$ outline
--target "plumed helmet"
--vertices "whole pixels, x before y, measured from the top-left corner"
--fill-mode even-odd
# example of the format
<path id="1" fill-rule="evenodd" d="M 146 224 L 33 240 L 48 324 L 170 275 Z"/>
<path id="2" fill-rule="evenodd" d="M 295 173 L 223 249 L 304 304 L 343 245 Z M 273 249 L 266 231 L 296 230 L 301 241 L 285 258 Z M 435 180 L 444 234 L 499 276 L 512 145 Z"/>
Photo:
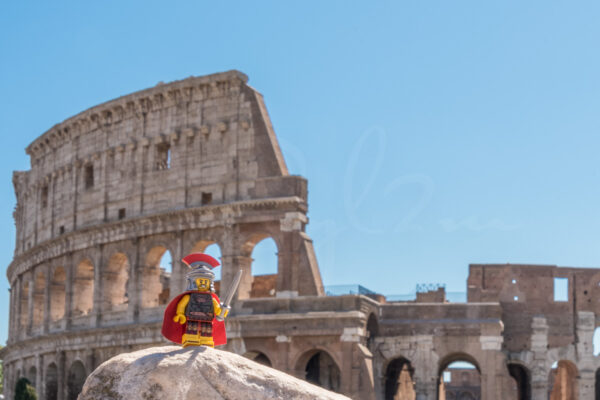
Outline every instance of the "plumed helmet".
<path id="1" fill-rule="evenodd" d="M 202 253 L 192 253 L 182 259 L 183 262 L 190 267 L 190 271 L 186 275 L 188 286 L 187 290 L 195 290 L 195 279 L 202 278 L 209 279 L 211 283 L 215 280 L 215 275 L 212 269 L 220 265 L 218 261 L 210 255 Z"/>

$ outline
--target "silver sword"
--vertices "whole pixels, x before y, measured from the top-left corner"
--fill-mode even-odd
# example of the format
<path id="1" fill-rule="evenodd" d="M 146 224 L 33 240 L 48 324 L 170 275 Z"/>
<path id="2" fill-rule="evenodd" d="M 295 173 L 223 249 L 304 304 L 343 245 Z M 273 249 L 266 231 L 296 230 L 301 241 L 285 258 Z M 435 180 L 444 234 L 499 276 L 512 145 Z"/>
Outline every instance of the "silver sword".
<path id="1" fill-rule="evenodd" d="M 224 297 L 224 301 L 221 303 L 221 307 L 224 309 L 230 310 L 231 308 L 230 304 L 232 299 L 238 288 L 244 271 L 240 269 L 237 273 L 228 291 Z M 217 320 L 222 321 L 225 319 L 221 315 L 223 315 L 223 309 L 220 315 L 215 317 Z"/>

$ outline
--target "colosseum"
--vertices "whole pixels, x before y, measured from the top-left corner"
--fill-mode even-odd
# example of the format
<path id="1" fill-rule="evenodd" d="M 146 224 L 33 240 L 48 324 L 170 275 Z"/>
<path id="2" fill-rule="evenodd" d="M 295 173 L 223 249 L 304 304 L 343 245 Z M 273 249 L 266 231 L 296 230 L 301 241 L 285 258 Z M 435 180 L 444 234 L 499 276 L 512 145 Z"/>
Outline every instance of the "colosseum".
<path id="1" fill-rule="evenodd" d="M 593 337 L 600 320 L 600 270 L 536 265 L 469 265 L 466 302 L 448 302 L 443 286 L 420 291 L 413 300 L 394 301 L 360 287 L 352 294 L 326 295 L 311 239 L 307 235 L 307 180 L 289 174 L 261 95 L 247 84 L 247 77 L 237 70 L 160 85 L 95 106 L 51 128 L 27 147 L 32 169 L 14 172 L 16 240 L 14 259 L 6 271 L 11 288 L 8 343 L 0 353 L 3 360 L 5 393 L 11 399 L 18 379 L 27 376 L 42 399 L 75 400 L 87 375 L 104 361 L 117 354 L 166 343 L 159 333 L 164 307 L 170 296 L 183 290 L 185 266 L 175 261 L 170 272 L 160 267 L 159 260 L 168 251 L 175 260 L 216 243 L 221 250 L 222 286 L 227 287 L 238 269 L 246 270 L 227 325 L 229 340 L 226 349 L 356 399 L 453 400 L 600 399 L 600 357 L 594 355 Z M 253 275 L 252 253 L 256 244 L 269 237 L 277 246 L 277 274 Z"/>

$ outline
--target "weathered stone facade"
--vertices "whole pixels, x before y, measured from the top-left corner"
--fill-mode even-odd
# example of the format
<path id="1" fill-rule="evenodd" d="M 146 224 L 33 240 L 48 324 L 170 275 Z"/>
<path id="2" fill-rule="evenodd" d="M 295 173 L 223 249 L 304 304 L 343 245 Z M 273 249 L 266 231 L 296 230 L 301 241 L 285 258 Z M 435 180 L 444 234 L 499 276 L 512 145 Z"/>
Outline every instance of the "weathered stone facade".
<path id="1" fill-rule="evenodd" d="M 415 302 L 386 303 L 380 296 L 325 296 L 311 239 L 306 235 L 307 181 L 301 177 L 289 175 L 261 95 L 247 85 L 246 75 L 232 71 L 160 85 L 99 105 L 58 124 L 37 139 L 26 149 L 31 158 L 31 170 L 13 174 L 17 203 L 14 215 L 17 228 L 15 258 L 6 272 L 11 286 L 8 346 L 1 353 L 4 360 L 6 393 L 10 399 L 18 376 L 28 376 L 44 399 L 75 399 L 85 377 L 102 362 L 119 353 L 165 344 L 159 330 L 166 301 L 184 288 L 184 266 L 176 261 L 170 274 L 160 270 L 158 263 L 164 251 L 170 251 L 175 261 L 216 242 L 222 251 L 222 287 L 227 287 L 238 268 L 246 271 L 231 315 L 227 322 L 229 341 L 226 349 L 357 399 L 433 399 L 456 396 L 450 386 L 445 393 L 440 381 L 442 371 L 455 360 L 471 362 L 477 369 L 467 380 L 472 387 L 478 375 L 481 399 L 546 399 L 551 389 L 553 398 L 592 399 L 599 361 L 592 353 L 592 336 L 598 323 L 600 270 L 561 268 L 549 266 L 471 265 L 468 281 L 468 303 L 445 303 L 443 291 L 420 295 Z M 275 241 L 278 252 L 278 274 L 253 277 L 251 256 L 254 245 L 268 236 Z M 552 298 L 553 278 L 568 278 L 569 298 L 559 303 Z"/>

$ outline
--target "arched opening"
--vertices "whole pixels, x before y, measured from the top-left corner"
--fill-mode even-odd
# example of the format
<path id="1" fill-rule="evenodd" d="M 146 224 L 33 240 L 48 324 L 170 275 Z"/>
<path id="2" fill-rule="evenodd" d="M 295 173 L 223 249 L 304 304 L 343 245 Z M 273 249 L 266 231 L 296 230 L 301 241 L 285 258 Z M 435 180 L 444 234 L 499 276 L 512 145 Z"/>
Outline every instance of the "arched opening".
<path id="1" fill-rule="evenodd" d="M 531 381 L 530 374 L 527 368 L 520 364 L 514 363 L 508 363 L 508 369 L 510 376 L 514 379 L 514 383 L 513 390 L 515 395 L 512 397 L 518 400 L 531 400 Z"/>
<path id="2" fill-rule="evenodd" d="M 276 293 L 276 285 L 278 266 L 277 246 L 274 240 L 269 236 L 257 242 L 253 247 L 251 253 L 252 263 L 250 269 L 253 277 L 250 297 L 256 298 L 265 297 L 274 297 Z"/>
<path id="3" fill-rule="evenodd" d="M 252 265 L 252 276 L 263 275 L 268 275 L 277 274 L 278 270 L 278 250 L 276 244 L 272 237 L 267 237 L 258 242 L 254 247 L 252 251 L 252 256 L 253 260 Z"/>
<path id="4" fill-rule="evenodd" d="M 596 327 L 594 331 L 593 338 L 593 355 L 597 357 L 600 353 L 600 327 Z"/>
<path id="5" fill-rule="evenodd" d="M 162 289 L 159 295 L 159 304 L 162 305 L 167 304 L 170 298 L 170 281 L 172 274 L 172 264 L 173 264 L 171 252 L 168 250 L 164 252 L 164 253 L 159 262 L 160 272 L 160 277 Z"/>
<path id="6" fill-rule="evenodd" d="M 572 362 L 565 360 L 561 360 L 554 363 L 551 368 L 548 379 L 548 388 L 549 392 L 548 397 L 549 400 L 578 399 L 577 377 L 578 373 L 577 368 Z"/>
<path id="7" fill-rule="evenodd" d="M 103 298 L 102 307 L 103 311 L 122 311 L 127 309 L 128 299 L 127 285 L 128 285 L 130 267 L 128 257 L 123 253 L 114 253 L 109 259 L 108 263 L 102 276 L 102 282 Z"/>
<path id="8" fill-rule="evenodd" d="M 596 400 L 600 400 L 600 368 L 596 370 L 595 377 L 595 398 Z"/>
<path id="9" fill-rule="evenodd" d="M 21 329 L 26 330 L 28 322 L 29 306 L 28 308 L 29 302 L 29 281 L 22 283 L 21 295 L 20 302 L 20 323 Z"/>
<path id="10" fill-rule="evenodd" d="M 339 368 L 331 356 L 326 351 L 317 351 L 307 360 L 304 370 L 305 374 L 305 378 L 307 381 L 322 387 L 328 390 L 339 391 L 340 387 L 340 370 Z"/>
<path id="11" fill-rule="evenodd" d="M 264 353 L 251 351 L 252 352 L 248 352 L 243 356 L 254 361 L 260 364 L 270 367 L 272 366 L 272 364 L 270 360 Z"/>
<path id="12" fill-rule="evenodd" d="M 56 365 L 53 363 L 48 366 L 46 370 L 45 385 L 45 390 L 46 400 L 57 400 L 58 396 L 58 374 Z"/>
<path id="13" fill-rule="evenodd" d="M 64 268 L 59 266 L 55 268 L 52 276 L 50 290 L 50 317 L 51 321 L 57 321 L 63 318 L 65 313 L 66 279 L 66 273 Z"/>
<path id="14" fill-rule="evenodd" d="M 86 378 L 87 374 L 86 370 L 82 362 L 78 360 L 72 363 L 68 373 L 67 384 L 67 400 L 76 400 L 81 391 Z"/>
<path id="15" fill-rule="evenodd" d="M 387 366 L 385 378 L 385 400 L 415 400 L 416 395 L 413 378 L 414 370 L 411 365 L 410 361 L 404 358 L 398 358 L 391 361 Z"/>
<path id="16" fill-rule="evenodd" d="M 73 291 L 72 308 L 74 316 L 80 316 L 89 314 L 93 307 L 94 279 L 94 267 L 92 263 L 89 259 L 85 259 L 78 264 L 75 271 L 75 278 L 73 284 Z"/>
<path id="17" fill-rule="evenodd" d="M 440 364 L 440 371 L 438 379 L 438 400 L 447 399 L 454 399 L 458 400 L 467 399 L 481 399 L 481 379 L 479 367 L 474 358 L 466 354 L 454 354 L 444 359 Z"/>
<path id="18" fill-rule="evenodd" d="M 46 281 L 45 274 L 41 271 L 36 274 L 34 283 L 33 304 L 33 320 L 32 318 L 33 327 L 40 327 L 43 323 L 44 315 L 45 293 Z"/>
<path id="19" fill-rule="evenodd" d="M 170 296 L 170 283 L 171 273 L 161 267 L 161 261 L 163 257 L 168 251 L 166 247 L 160 246 L 155 246 L 148 252 L 141 275 L 141 286 L 140 291 L 142 303 L 141 304 L 142 308 L 151 308 L 167 304 Z M 169 258 L 172 258 L 169 253 Z"/>
<path id="20" fill-rule="evenodd" d="M 32 386 L 35 388 L 36 388 L 37 376 L 37 370 L 35 366 L 31 366 L 28 371 L 27 376 L 27 378 Z"/>
<path id="21" fill-rule="evenodd" d="M 371 313 L 368 318 L 366 327 L 367 341 L 367 347 L 372 348 L 374 341 L 375 338 L 378 334 L 378 322 L 376 317 L 374 313 Z"/>

